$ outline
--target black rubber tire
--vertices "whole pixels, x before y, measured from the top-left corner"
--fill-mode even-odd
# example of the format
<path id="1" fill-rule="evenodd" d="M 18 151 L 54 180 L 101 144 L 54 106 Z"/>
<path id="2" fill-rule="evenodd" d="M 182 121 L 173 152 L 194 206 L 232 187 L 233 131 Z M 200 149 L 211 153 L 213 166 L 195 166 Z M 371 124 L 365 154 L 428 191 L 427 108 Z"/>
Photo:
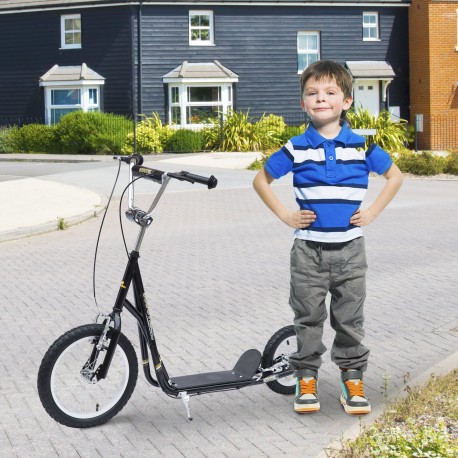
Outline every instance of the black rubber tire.
<path id="1" fill-rule="evenodd" d="M 138 375 L 138 361 L 134 348 L 128 339 L 121 332 L 115 353 L 114 358 L 120 355 L 124 362 L 127 358 L 126 372 L 127 384 L 121 388 L 119 399 L 106 411 L 99 415 L 95 414 L 87 418 L 79 418 L 65 412 L 55 400 L 51 385 L 51 377 L 57 361 L 71 345 L 81 341 L 87 340 L 88 354 L 81 354 L 81 368 L 87 360 L 93 345 L 88 338 L 94 337 L 97 341 L 105 327 L 101 324 L 88 324 L 73 329 L 64 334 L 53 343 L 46 353 L 39 368 L 37 383 L 39 396 L 44 408 L 53 419 L 66 426 L 77 428 L 86 428 L 100 425 L 106 422 L 122 410 L 134 391 Z M 75 371 L 76 380 L 81 379 L 80 373 Z M 110 380 L 110 371 L 109 369 L 106 380 Z M 79 353 L 77 365 L 79 368 Z"/>
<path id="2" fill-rule="evenodd" d="M 272 366 L 274 363 L 275 354 L 280 345 L 289 339 L 294 337 L 294 344 L 295 342 L 296 335 L 293 324 L 280 329 L 270 338 L 265 347 L 262 358 L 262 367 L 265 368 Z M 267 386 L 276 393 L 287 395 L 291 395 L 295 393 L 295 385 L 288 386 L 283 384 L 278 380 L 267 382 Z M 296 351 L 297 347 L 295 344 L 291 351 Z"/>

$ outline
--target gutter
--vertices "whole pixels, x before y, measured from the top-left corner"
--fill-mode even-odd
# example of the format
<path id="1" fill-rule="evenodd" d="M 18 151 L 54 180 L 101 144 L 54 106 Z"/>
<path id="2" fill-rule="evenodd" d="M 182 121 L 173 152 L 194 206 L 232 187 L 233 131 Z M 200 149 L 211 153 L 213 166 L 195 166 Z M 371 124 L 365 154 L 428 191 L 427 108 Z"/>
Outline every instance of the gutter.
<path id="1" fill-rule="evenodd" d="M 314 7 L 318 6 L 335 7 L 355 7 L 359 6 L 370 7 L 409 7 L 412 0 L 372 1 L 363 0 L 349 1 L 298 1 L 272 2 L 266 1 L 252 2 L 232 0 L 226 1 L 194 1 L 190 0 L 178 1 L 165 1 L 133 1 L 106 3 L 94 3 L 90 4 L 82 3 L 76 4 L 45 7 L 23 7 L 0 10 L 0 15 L 23 13 L 68 10 L 109 7 L 128 6 L 139 6 L 143 4 L 146 6 L 227 6 L 252 7 L 259 6 L 282 7 Z"/>

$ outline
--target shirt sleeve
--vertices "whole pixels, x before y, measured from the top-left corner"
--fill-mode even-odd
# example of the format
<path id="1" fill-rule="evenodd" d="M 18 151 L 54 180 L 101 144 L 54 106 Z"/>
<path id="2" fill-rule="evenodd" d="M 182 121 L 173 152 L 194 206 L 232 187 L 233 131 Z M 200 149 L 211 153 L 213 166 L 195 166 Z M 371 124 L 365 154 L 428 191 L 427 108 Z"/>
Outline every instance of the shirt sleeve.
<path id="1" fill-rule="evenodd" d="M 384 174 L 391 166 L 393 162 L 389 154 L 377 145 L 373 143 L 366 152 L 366 163 L 368 170 L 376 173 L 380 175 Z"/>
<path id="2" fill-rule="evenodd" d="M 265 165 L 265 170 L 275 179 L 280 178 L 288 173 L 292 170 L 294 163 L 294 158 L 290 151 L 292 145 L 290 141 L 278 151 L 270 156 Z"/>

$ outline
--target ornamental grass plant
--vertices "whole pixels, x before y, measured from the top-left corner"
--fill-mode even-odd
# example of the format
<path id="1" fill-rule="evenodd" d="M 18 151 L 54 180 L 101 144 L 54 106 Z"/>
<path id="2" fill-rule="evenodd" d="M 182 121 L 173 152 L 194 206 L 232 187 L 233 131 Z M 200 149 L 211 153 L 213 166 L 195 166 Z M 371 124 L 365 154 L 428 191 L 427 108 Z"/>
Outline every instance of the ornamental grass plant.
<path id="1" fill-rule="evenodd" d="M 366 148 L 375 143 L 387 152 L 392 153 L 405 149 L 408 142 L 408 136 L 407 121 L 402 119 L 397 122 L 392 122 L 391 115 L 388 111 L 382 111 L 378 116 L 370 113 L 366 108 L 355 107 L 346 114 L 352 129 L 376 129 L 376 134 L 367 136 Z"/>

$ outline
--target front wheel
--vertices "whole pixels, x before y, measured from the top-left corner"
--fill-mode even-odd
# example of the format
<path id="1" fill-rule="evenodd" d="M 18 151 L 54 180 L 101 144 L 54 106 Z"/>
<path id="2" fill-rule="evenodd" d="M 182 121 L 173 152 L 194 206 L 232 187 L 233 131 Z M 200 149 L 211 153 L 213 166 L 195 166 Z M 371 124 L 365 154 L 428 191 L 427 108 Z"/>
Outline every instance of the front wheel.
<path id="1" fill-rule="evenodd" d="M 290 354 L 297 351 L 297 343 L 295 330 L 293 325 L 282 328 L 273 335 L 267 343 L 262 356 L 262 367 L 267 368 L 279 363 L 287 361 Z M 295 379 L 291 376 L 287 376 L 270 382 L 266 382 L 267 386 L 275 392 L 281 394 L 290 395 L 295 393 Z"/>
<path id="2" fill-rule="evenodd" d="M 111 363 L 106 378 L 98 380 L 96 376 L 97 369 L 103 361 L 110 341 L 111 329 L 107 332 L 107 341 L 97 350 L 97 345 L 105 327 L 101 324 L 89 324 L 81 326 L 69 331 L 56 340 L 46 353 L 39 369 L 37 382 L 40 399 L 48 414 L 58 422 L 69 427 L 82 428 L 95 426 L 105 423 L 120 411 L 128 401 L 135 387 L 138 374 L 138 363 L 136 354 L 132 345 L 124 335 L 120 334 L 117 346 Z"/>

